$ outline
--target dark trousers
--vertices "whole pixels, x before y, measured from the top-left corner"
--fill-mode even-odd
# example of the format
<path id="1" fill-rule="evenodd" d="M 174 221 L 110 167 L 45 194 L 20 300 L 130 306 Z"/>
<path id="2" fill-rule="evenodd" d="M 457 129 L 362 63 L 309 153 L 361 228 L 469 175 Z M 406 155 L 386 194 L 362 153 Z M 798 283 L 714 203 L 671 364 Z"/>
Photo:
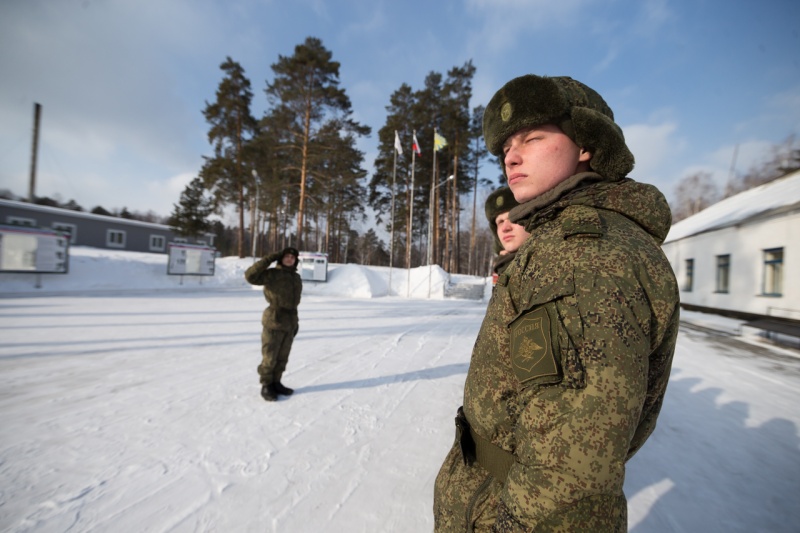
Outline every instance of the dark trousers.
<path id="1" fill-rule="evenodd" d="M 262 343 L 262 361 L 258 368 L 261 384 L 268 384 L 280 382 L 286 367 L 294 337 L 293 332 L 271 329 L 263 329 L 261 337 Z"/>

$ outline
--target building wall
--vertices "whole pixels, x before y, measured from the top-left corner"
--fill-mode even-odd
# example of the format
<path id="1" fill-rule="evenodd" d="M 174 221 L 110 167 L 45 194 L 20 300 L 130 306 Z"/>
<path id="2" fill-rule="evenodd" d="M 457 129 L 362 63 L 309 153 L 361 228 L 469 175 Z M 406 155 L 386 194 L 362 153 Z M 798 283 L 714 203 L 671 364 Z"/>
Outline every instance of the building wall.
<path id="1" fill-rule="evenodd" d="M 800 211 L 774 215 L 739 225 L 699 234 L 665 244 L 663 248 L 676 274 L 681 290 L 681 303 L 705 308 L 727 310 L 745 313 L 800 319 Z M 766 295 L 764 289 L 765 267 L 765 250 L 783 248 L 782 271 L 782 291 L 780 295 Z M 717 256 L 730 255 L 728 292 L 717 292 Z M 693 290 L 686 290 L 687 268 L 686 259 L 694 259 Z"/>
<path id="2" fill-rule="evenodd" d="M 187 242 L 191 244 L 206 244 L 213 246 L 213 235 L 209 234 L 203 239 L 189 239 L 180 237 L 173 232 L 169 226 L 75 211 L 14 201 L 0 199 L 0 224 L 17 224 L 61 230 L 69 229 L 71 234 L 70 244 L 100 248 L 144 252 L 167 253 L 169 242 Z M 109 232 L 115 232 L 116 236 L 124 235 L 123 241 L 109 239 Z"/>

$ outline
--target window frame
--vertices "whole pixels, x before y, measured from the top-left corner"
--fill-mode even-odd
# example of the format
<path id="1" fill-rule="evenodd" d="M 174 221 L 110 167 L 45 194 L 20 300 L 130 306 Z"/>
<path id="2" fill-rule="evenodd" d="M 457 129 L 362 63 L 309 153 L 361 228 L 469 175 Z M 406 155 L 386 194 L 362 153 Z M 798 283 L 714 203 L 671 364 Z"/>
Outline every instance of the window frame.
<path id="1" fill-rule="evenodd" d="M 37 227 L 37 223 L 36 219 L 31 218 L 12 215 L 6 215 L 6 224 L 11 225 L 25 227 Z"/>
<path id="2" fill-rule="evenodd" d="M 106 229 L 106 247 L 111 248 L 120 249 L 124 249 L 126 245 L 126 231 L 117 229 Z M 115 235 L 119 235 L 121 242 L 117 242 L 113 237 Z"/>
<path id="3" fill-rule="evenodd" d="M 69 236 L 69 243 L 72 245 L 76 244 L 77 240 L 77 235 L 78 229 L 77 225 L 71 223 L 61 222 L 56 221 L 51 224 L 51 228 L 56 231 L 63 233 L 65 233 L 64 229 L 70 230 L 66 232 Z"/>
<path id="4" fill-rule="evenodd" d="M 783 270 L 784 247 L 777 247 L 775 248 L 763 249 L 763 264 L 762 289 L 762 295 L 770 297 L 783 297 Z M 770 254 L 779 254 L 779 257 L 770 257 Z"/>
<path id="5" fill-rule="evenodd" d="M 162 252 L 166 250 L 167 239 L 165 236 L 157 234 L 151 234 L 149 237 L 149 251 L 154 252 Z M 155 243 L 156 240 L 160 240 L 160 244 Z"/>
<path id="6" fill-rule="evenodd" d="M 682 287 L 682 291 L 687 292 L 693 292 L 694 272 L 694 258 L 684 260 L 684 265 L 685 270 L 684 277 L 684 281 Z"/>
<path id="7" fill-rule="evenodd" d="M 724 294 L 728 294 L 730 290 L 730 278 L 731 254 L 721 254 L 716 256 L 716 272 L 715 293 Z"/>

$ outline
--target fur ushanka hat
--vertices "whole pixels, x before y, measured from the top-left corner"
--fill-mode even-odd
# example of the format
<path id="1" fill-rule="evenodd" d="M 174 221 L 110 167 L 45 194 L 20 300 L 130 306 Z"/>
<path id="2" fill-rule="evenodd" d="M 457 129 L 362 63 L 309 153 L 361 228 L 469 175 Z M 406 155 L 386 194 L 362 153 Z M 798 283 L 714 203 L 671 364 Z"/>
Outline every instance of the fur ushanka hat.
<path id="1" fill-rule="evenodd" d="M 622 130 L 614 121 L 613 112 L 600 95 L 588 86 L 569 77 L 545 77 L 534 75 L 526 75 L 510 80 L 493 96 L 485 110 L 483 118 L 483 133 L 488 150 L 495 156 L 502 156 L 504 143 L 510 136 L 524 128 L 547 124 L 555 124 L 580 147 L 592 153 L 590 168 L 608 179 L 618 180 L 628 175 L 634 166 L 634 157 L 626 145 Z"/>
<path id="2" fill-rule="evenodd" d="M 282 262 L 282 259 L 287 255 L 293 255 L 295 259 L 295 262 L 291 268 L 296 271 L 298 267 L 299 257 L 299 252 L 296 248 L 292 247 L 288 247 L 281 251 L 281 257 L 278 263 Z"/>
<path id="3" fill-rule="evenodd" d="M 503 249 L 502 244 L 497 234 L 498 227 L 496 221 L 497 216 L 510 210 L 519 205 L 509 187 L 501 187 L 490 194 L 485 203 L 485 213 L 494 237 L 494 249 L 495 253 L 499 253 Z"/>

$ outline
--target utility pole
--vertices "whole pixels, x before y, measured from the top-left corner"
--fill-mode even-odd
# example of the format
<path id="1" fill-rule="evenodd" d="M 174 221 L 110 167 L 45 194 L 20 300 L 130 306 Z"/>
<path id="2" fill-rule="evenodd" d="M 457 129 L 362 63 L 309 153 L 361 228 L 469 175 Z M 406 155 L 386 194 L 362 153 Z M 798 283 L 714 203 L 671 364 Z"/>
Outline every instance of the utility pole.
<path id="1" fill-rule="evenodd" d="M 33 203 L 35 199 L 36 167 L 38 148 L 38 144 L 39 128 L 41 112 L 41 105 L 38 103 L 34 103 L 34 120 L 33 135 L 30 174 L 29 189 L 29 202 Z"/>

